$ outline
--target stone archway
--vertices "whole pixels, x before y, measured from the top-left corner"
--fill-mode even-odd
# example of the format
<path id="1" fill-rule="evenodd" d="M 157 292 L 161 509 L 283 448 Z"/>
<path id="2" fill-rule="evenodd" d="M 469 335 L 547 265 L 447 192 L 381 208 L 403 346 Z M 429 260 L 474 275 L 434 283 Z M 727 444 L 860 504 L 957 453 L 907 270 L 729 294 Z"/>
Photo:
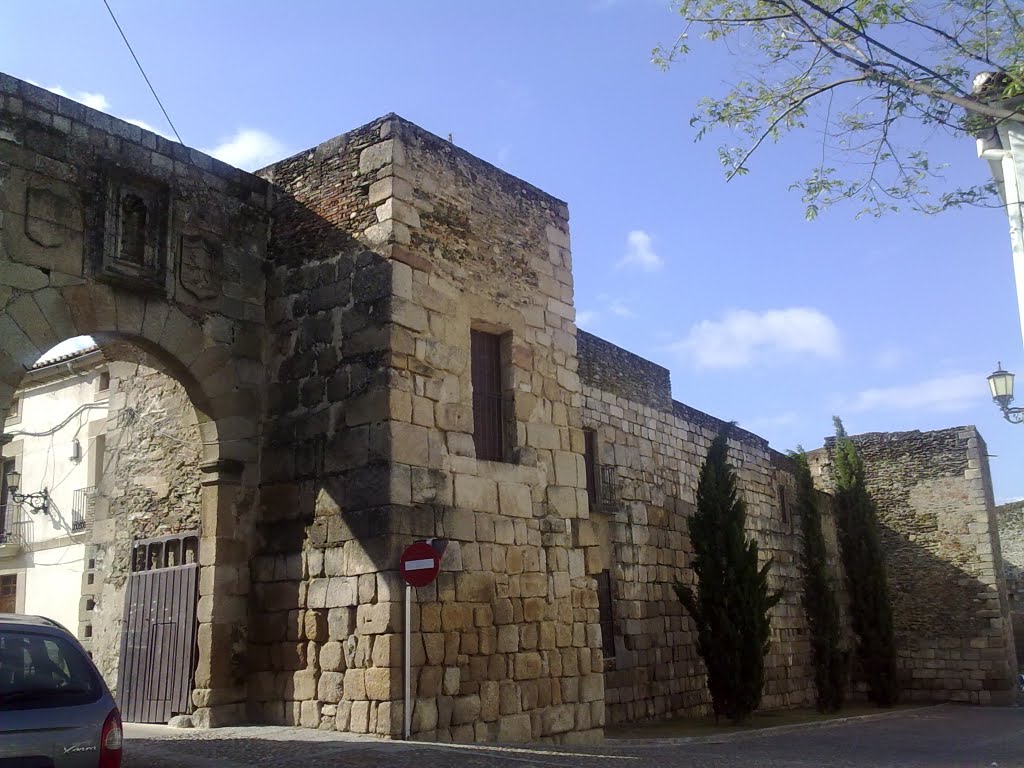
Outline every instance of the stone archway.
<path id="1" fill-rule="evenodd" d="M 127 343 L 144 351 L 185 388 L 198 415 L 203 444 L 200 565 L 199 650 L 193 695 L 197 722 L 208 725 L 240 721 L 245 713 L 244 661 L 247 629 L 248 562 L 258 481 L 259 436 L 264 388 L 262 358 L 264 295 L 262 268 L 268 218 L 265 182 L 193 151 L 27 84 L 0 74 L 0 427 L 27 368 L 55 344 L 74 336 L 90 335 L 101 345 Z"/>

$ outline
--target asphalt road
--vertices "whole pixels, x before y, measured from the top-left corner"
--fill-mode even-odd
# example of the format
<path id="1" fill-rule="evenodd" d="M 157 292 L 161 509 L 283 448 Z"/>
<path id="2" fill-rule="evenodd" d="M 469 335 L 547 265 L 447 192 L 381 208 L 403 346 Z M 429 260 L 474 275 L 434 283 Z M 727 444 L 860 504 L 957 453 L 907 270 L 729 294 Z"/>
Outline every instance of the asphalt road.
<path id="1" fill-rule="evenodd" d="M 554 766 L 588 768 L 749 768 L 812 768 L 819 766 L 855 768 L 1024 768 L 1024 708 L 1000 709 L 948 705 L 823 725 L 794 727 L 725 737 L 639 741 L 607 741 L 601 746 L 582 748 L 516 745 L 511 747 L 434 745 L 370 740 L 341 734 L 277 727 L 253 727 L 198 731 L 175 731 L 161 727 L 127 726 L 124 768 L 235 768 L 261 766 L 314 768 L 325 764 L 358 768 L 523 768 L 527 766 Z"/>

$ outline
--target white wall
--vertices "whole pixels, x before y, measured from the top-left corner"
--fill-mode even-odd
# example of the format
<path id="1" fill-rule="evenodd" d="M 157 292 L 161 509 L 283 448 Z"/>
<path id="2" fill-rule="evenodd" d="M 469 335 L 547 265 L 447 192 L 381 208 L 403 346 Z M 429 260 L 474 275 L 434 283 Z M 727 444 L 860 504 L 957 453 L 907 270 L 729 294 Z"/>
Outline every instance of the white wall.
<path id="1" fill-rule="evenodd" d="M 4 433 L 12 437 L 3 454 L 15 457 L 17 470 L 21 473 L 20 493 L 28 494 L 47 489 L 51 499 L 48 513 L 30 513 L 28 504 L 23 504 L 17 519 L 28 520 L 29 531 L 18 529 L 29 542 L 17 556 L 0 559 L 0 572 L 18 573 L 18 610 L 27 614 L 41 615 L 59 622 L 73 633 L 79 633 L 83 573 L 85 569 L 87 530 L 73 531 L 73 509 L 76 490 L 94 486 L 97 481 L 97 436 L 103 434 L 103 423 L 107 416 L 107 392 L 98 390 L 100 374 L 107 366 L 103 365 L 45 384 L 33 386 L 29 383 L 16 396 L 20 399 L 18 415 L 5 423 Z M 77 460 L 72 457 L 72 445 L 76 438 L 80 446 Z"/>
<path id="2" fill-rule="evenodd" d="M 44 616 L 60 623 L 75 635 L 78 631 L 82 576 L 84 568 L 85 545 L 80 544 L 51 548 L 32 553 L 29 567 L 25 570 L 25 594 L 24 613 Z"/>
<path id="3" fill-rule="evenodd" d="M 105 419 L 107 414 L 106 395 L 96 392 L 99 370 L 95 369 L 79 376 L 26 390 L 21 393 L 20 421 L 7 427 L 4 431 L 20 444 L 21 493 L 32 493 L 46 488 L 51 498 L 50 515 L 32 514 L 32 542 L 36 544 L 70 535 L 72 531 L 72 510 L 75 490 L 94 485 L 90 455 L 95 449 L 95 440 L 89 436 L 88 423 Z M 39 437 L 20 434 L 50 431 L 86 403 L 101 406 L 80 411 L 67 425 L 50 435 Z M 80 460 L 71 459 L 72 444 L 76 437 L 80 445 Z"/>

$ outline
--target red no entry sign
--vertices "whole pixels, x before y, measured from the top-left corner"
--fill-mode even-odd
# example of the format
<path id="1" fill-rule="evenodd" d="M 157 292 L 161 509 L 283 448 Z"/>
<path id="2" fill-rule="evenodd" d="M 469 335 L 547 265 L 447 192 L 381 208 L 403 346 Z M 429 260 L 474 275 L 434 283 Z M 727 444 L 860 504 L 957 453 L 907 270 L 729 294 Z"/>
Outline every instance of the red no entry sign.
<path id="1" fill-rule="evenodd" d="M 400 561 L 400 569 L 405 582 L 412 587 L 421 587 L 430 584 L 437 576 L 440 566 L 440 555 L 431 544 L 422 541 L 414 543 L 406 548 L 402 554 Z"/>

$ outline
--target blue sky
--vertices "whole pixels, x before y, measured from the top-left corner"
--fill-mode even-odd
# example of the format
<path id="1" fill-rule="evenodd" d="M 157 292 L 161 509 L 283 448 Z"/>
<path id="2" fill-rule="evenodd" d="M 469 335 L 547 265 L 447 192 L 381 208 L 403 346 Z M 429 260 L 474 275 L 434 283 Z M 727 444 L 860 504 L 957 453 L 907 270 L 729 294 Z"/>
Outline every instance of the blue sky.
<path id="1" fill-rule="evenodd" d="M 723 51 L 698 45 L 692 57 L 665 74 L 649 63 L 653 45 L 674 40 L 679 23 L 664 0 L 522 0 L 515 2 L 381 0 L 377 2 L 138 2 L 110 1 L 185 142 L 249 169 L 311 146 L 392 110 L 569 202 L 580 326 L 671 368 L 675 398 L 767 436 L 775 448 L 817 447 L 831 431 L 831 414 L 842 414 L 850 432 L 927 429 L 976 423 L 989 444 L 997 499 L 1024 497 L 1024 428 L 1004 422 L 988 397 L 984 378 L 1000 359 L 1010 369 L 1024 370 L 1006 220 L 1000 210 L 971 210 L 930 217 L 909 213 L 880 220 L 854 220 L 855 207 L 831 210 L 814 222 L 804 222 L 802 202 L 788 187 L 808 166 L 815 150 L 813 133 L 796 134 L 756 155 L 749 175 L 726 184 L 716 154 L 718 135 L 696 144 L 688 122 L 701 95 L 722 93 L 736 66 Z M 170 133 L 100 0 L 77 2 L 8 3 L 0 33 L 0 70 Z M 922 136 L 935 159 L 950 162 L 952 179 L 980 183 L 988 172 L 971 141 Z"/>

